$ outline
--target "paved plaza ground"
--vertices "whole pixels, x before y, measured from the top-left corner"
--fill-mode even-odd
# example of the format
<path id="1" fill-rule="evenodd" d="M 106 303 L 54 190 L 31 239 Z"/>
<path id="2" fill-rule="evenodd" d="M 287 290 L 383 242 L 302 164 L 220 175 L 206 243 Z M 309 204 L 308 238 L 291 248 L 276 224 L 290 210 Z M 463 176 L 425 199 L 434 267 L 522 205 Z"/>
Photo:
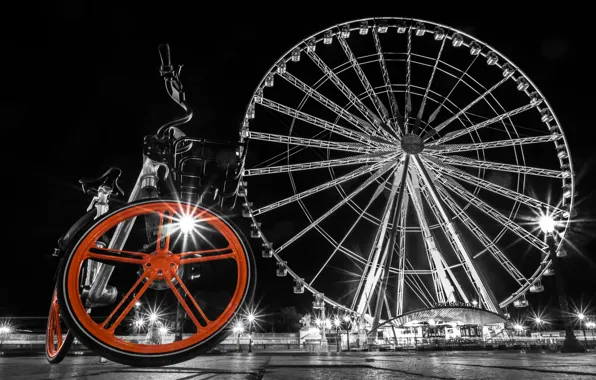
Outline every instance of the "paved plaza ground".
<path id="1" fill-rule="evenodd" d="M 0 357 L 0 379 L 19 379 L 28 380 L 51 379 L 115 379 L 119 380 L 134 379 L 220 380 L 225 379 L 245 379 L 282 380 L 305 379 L 327 380 L 376 379 L 539 379 L 596 379 L 596 353 L 578 354 L 500 352 L 410 352 L 388 353 L 330 353 L 322 354 L 261 352 L 257 354 L 238 354 L 206 355 L 181 364 L 159 368 L 136 368 L 109 362 L 100 364 L 98 356 L 69 356 L 59 365 L 49 365 L 42 356 L 28 357 Z"/>

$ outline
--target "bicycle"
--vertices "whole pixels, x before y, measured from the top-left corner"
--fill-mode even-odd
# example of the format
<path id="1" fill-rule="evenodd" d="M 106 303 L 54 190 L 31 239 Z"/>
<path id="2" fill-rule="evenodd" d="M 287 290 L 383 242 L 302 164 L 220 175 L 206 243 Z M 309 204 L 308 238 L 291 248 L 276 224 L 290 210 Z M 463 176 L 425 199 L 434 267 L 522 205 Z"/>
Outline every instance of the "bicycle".
<path id="1" fill-rule="evenodd" d="M 46 357 L 50 363 L 59 363 L 67 353 L 74 338 L 99 355 L 115 362 L 136 366 L 159 366 L 183 362 L 209 350 L 227 337 L 229 324 L 253 297 L 256 278 L 255 261 L 246 237 L 226 215 L 236 205 L 236 198 L 246 191 L 240 178 L 245 156 L 245 143 L 187 137 L 178 127 L 189 122 L 194 114 L 186 101 L 180 76 L 182 65 L 172 66 L 168 44 L 159 46 L 161 69 L 168 95 L 185 111 L 184 115 L 161 126 L 156 134 L 144 137 L 142 169 L 128 199 L 123 205 L 110 210 L 110 199 L 125 196 L 118 182 L 122 170 L 113 167 L 97 178 L 79 180 L 84 192 L 94 196 L 86 212 L 59 240 L 55 255 L 60 258 L 46 335 Z M 159 322 L 160 344 L 144 344 L 144 332 L 147 325 L 155 328 Z M 69 330 L 62 339 L 61 318 Z"/>

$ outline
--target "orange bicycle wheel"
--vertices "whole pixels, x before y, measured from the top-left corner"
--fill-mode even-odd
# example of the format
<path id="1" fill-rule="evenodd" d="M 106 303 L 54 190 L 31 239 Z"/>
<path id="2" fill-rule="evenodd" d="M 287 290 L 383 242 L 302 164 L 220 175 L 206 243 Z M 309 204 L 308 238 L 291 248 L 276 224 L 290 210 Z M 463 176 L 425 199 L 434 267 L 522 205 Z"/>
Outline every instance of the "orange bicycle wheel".
<path id="1" fill-rule="evenodd" d="M 244 237 L 228 219 L 215 211 L 179 201 L 146 200 L 127 205 L 106 215 L 94 222 L 77 237 L 60 272 L 59 298 L 64 310 L 64 318 L 74 334 L 82 343 L 103 357 L 124 364 L 146 366 L 161 366 L 187 360 L 213 347 L 227 335 L 226 327 L 253 293 L 256 273 L 252 255 Z M 113 304 L 99 307 L 95 319 L 88 314 L 84 290 L 80 287 L 82 270 L 87 260 L 98 261 L 113 268 L 109 284 L 123 290 Z M 105 235 L 119 234 L 114 231 L 129 231 L 127 239 L 115 238 L 123 243 L 118 246 L 111 245 L 107 248 L 98 248 L 96 242 Z M 146 220 L 156 220 L 154 235 L 146 233 L 152 227 Z M 148 241 L 148 236 L 155 236 L 154 241 Z M 147 336 L 152 335 L 152 339 L 145 339 L 145 327 Z"/>
<path id="2" fill-rule="evenodd" d="M 74 338 L 68 330 L 63 335 L 63 328 L 61 324 L 60 308 L 59 307 L 57 295 L 57 290 L 55 287 L 53 294 L 48 319 L 46 332 L 45 349 L 46 358 L 49 363 L 54 364 L 60 363 L 67 354 L 73 342 Z"/>

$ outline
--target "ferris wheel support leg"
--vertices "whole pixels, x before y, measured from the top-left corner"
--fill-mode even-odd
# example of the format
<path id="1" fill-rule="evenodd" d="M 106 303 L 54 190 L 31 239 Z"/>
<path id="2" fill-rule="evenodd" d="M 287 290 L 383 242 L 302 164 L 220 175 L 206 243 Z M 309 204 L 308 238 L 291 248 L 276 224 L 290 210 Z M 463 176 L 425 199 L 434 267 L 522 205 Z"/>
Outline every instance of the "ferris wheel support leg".
<path id="1" fill-rule="evenodd" d="M 498 304 L 492 294 L 483 281 L 475 265 L 467 251 L 463 243 L 452 222 L 448 216 L 439 196 L 436 188 L 423 164 L 418 157 L 414 157 L 414 163 L 427 187 L 433 201 L 436 205 L 441 216 L 447 227 L 447 231 L 453 240 L 462 257 L 462 263 L 467 270 L 471 281 L 480 299 L 479 302 L 485 306 L 485 308 L 492 312 L 499 313 Z"/>
<path id="2" fill-rule="evenodd" d="M 396 178 L 396 181 L 400 182 L 399 188 L 392 212 L 392 229 L 387 244 L 387 250 L 388 252 L 384 266 L 387 270 L 384 271 L 384 275 L 377 298 L 376 306 L 374 310 L 374 318 L 372 326 L 371 333 L 376 334 L 380 317 L 382 306 L 382 304 L 387 286 L 390 272 L 389 269 L 392 264 L 393 252 L 393 248 L 395 244 L 398 230 L 399 221 L 401 214 L 402 205 L 404 198 L 408 168 L 410 158 L 410 154 L 405 154 L 405 158 L 403 164 L 403 169 L 401 172 L 401 178 Z"/>
<path id="3" fill-rule="evenodd" d="M 357 313 L 364 314 L 366 309 L 370 307 L 369 302 L 383 272 L 382 262 L 386 261 L 387 251 L 385 242 L 389 223 L 392 213 L 393 202 L 397 193 L 399 183 L 397 179 L 402 177 L 405 168 L 401 165 L 396 171 L 395 179 L 389 195 L 386 207 L 383 213 L 383 221 L 377 232 L 377 236 L 370 255 L 372 260 L 368 266 L 368 272 L 364 271 L 362 277 L 365 282 L 358 302 Z"/>
<path id="4" fill-rule="evenodd" d="M 446 281 L 445 270 L 441 261 L 441 254 L 437 248 L 429 228 L 423 209 L 418 176 L 413 172 L 407 182 L 408 189 L 412 195 L 412 202 L 420 225 L 422 229 L 429 267 L 432 272 L 433 283 L 438 303 L 443 303 L 452 297 L 452 292 L 447 293 L 451 287 L 448 281 Z"/>

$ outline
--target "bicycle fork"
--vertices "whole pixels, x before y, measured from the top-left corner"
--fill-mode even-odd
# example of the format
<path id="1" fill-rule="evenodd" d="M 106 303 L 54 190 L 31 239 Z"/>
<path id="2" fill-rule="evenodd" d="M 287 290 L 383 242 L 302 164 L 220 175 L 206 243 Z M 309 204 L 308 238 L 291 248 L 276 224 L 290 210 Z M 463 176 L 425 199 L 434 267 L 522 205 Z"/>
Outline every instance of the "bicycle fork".
<path id="1" fill-rule="evenodd" d="M 144 163 L 141 171 L 129 198 L 129 203 L 146 198 L 146 196 L 157 191 L 157 185 L 159 180 L 158 171 L 161 166 L 166 167 L 166 178 L 169 173 L 169 168 L 163 163 L 153 160 L 144 155 Z M 91 305 L 106 305 L 111 303 L 115 300 L 117 293 L 107 286 L 109 280 L 114 269 L 114 266 L 102 263 L 96 262 L 92 285 L 89 291 L 88 303 Z M 118 225 L 108 245 L 108 249 L 121 250 L 124 246 L 127 240 L 136 219 L 136 217 L 126 220 Z"/>

